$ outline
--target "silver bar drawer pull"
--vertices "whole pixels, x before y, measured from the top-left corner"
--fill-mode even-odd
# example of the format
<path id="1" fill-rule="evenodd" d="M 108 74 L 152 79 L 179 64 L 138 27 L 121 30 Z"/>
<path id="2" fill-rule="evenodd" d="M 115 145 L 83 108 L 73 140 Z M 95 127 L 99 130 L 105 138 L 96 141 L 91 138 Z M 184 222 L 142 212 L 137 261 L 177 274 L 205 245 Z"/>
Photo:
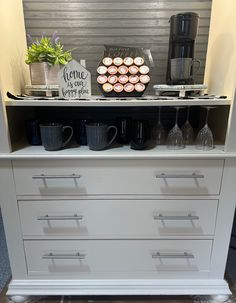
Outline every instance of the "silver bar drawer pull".
<path id="1" fill-rule="evenodd" d="M 76 214 L 72 216 L 50 216 L 46 214 L 47 215 L 41 216 L 40 216 L 36 219 L 42 221 L 60 220 L 82 220 L 83 218 L 83 216 L 82 215 L 78 215 Z"/>
<path id="2" fill-rule="evenodd" d="M 159 214 L 160 215 L 155 215 L 153 216 L 154 220 L 181 220 L 179 221 L 184 220 L 182 221 L 187 220 L 199 220 L 199 216 L 196 216 L 189 214 L 186 216 L 170 216 Z"/>
<path id="3" fill-rule="evenodd" d="M 175 178 L 186 179 L 184 178 L 201 179 L 205 177 L 205 176 L 201 174 L 191 173 L 193 174 L 172 174 L 160 173 L 162 174 L 158 174 L 157 173 L 156 178 L 163 178 L 161 179 L 170 178 Z"/>
<path id="4" fill-rule="evenodd" d="M 76 174 L 66 175 L 46 175 L 42 174 L 40 175 L 36 175 L 32 176 L 32 179 L 76 179 L 81 178 L 81 175 Z"/>
<path id="5" fill-rule="evenodd" d="M 79 253 L 73 254 L 55 254 L 51 253 L 43 255 L 42 258 L 45 259 L 67 259 L 69 260 L 76 259 L 80 260 L 85 259 L 86 255 L 84 254 L 82 254 L 78 252 Z"/>
<path id="6" fill-rule="evenodd" d="M 152 256 L 153 259 L 162 259 L 160 258 L 165 259 L 194 259 L 194 255 L 186 252 L 178 254 L 167 253 L 163 253 L 157 252 L 155 253 L 153 253 Z"/>

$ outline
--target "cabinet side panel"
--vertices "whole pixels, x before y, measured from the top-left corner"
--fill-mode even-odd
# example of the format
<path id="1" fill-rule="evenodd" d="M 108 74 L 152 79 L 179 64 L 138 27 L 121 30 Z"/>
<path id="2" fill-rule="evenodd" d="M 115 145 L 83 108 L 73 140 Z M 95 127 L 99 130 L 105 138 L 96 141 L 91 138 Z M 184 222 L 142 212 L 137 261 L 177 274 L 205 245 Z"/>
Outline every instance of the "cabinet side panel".
<path id="1" fill-rule="evenodd" d="M 235 137 L 236 129 L 236 87 L 235 89 L 233 101 L 231 105 L 229 117 L 228 122 L 228 126 L 226 135 L 225 150 L 227 152 L 235 152 L 236 150 L 236 135 Z"/>
<path id="2" fill-rule="evenodd" d="M 7 118 L 6 111 L 1 95 L 1 90 L 0 93 L 0 139 L 1 137 L 0 144 L 0 153 L 9 153 L 11 150 L 11 146 L 9 136 L 8 127 L 8 123 Z"/>
<path id="3" fill-rule="evenodd" d="M 228 0 L 226 5 L 223 0 L 213 0 L 212 3 L 211 19 L 207 55 L 204 83 L 208 85 L 208 92 L 213 94 L 226 95 L 230 98 L 232 98 L 236 84 L 236 72 L 234 67 L 236 63 L 236 51 L 235 53 L 236 45 L 235 22 L 235 16 L 236 4 L 235 0 Z"/>
<path id="4" fill-rule="evenodd" d="M 10 261 L 13 279 L 23 279 L 27 277 L 25 257 L 24 253 L 23 242 L 21 235 L 21 229 L 18 210 L 15 192 L 15 188 L 12 168 L 11 161 L 0 161 L 0 193 L 1 191 L 0 200 L 1 206 L 4 226 L 6 235 L 8 250 Z"/>
<path id="5" fill-rule="evenodd" d="M 5 102 L 6 98 L 6 92 L 9 91 L 14 94 L 19 94 L 24 88 L 25 84 L 29 84 L 29 69 L 25 62 L 26 47 L 26 38 L 24 20 L 23 9 L 22 4 L 22 0 L 1 0 L 0 19 L 0 41 L 2 41 L 0 49 L 0 78 L 2 94 L 2 97 Z"/>
<path id="6" fill-rule="evenodd" d="M 216 223 L 215 238 L 213 244 L 211 263 L 210 277 L 219 278 L 223 278 L 224 276 L 227 257 L 230 239 L 233 220 L 234 213 L 236 204 L 236 195 L 235 190 L 234 181 L 236 177 L 236 159 L 226 159 L 225 162 L 224 172 L 223 176 L 221 193 L 221 197 L 219 201 L 218 211 Z M 209 213 L 209 218 L 211 217 L 211 213 Z"/>

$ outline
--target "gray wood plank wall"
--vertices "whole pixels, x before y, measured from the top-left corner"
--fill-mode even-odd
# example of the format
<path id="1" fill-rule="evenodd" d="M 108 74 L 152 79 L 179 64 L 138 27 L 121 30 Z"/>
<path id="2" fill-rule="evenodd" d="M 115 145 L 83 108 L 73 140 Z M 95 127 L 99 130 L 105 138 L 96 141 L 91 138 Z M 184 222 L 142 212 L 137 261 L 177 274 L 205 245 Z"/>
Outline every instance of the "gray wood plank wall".
<path id="1" fill-rule="evenodd" d="M 92 81 L 93 95 L 98 93 L 96 82 L 96 67 L 103 54 L 103 45 L 106 44 L 143 47 L 151 49 L 156 67 L 152 71 L 152 82 L 149 87 L 149 93 L 152 93 L 151 88 L 153 83 L 165 83 L 165 79 L 168 49 L 169 29 L 169 19 L 171 15 L 181 12 L 191 11 L 199 13 L 200 18 L 198 36 L 196 42 L 195 58 L 202 60 L 202 65 L 196 77 L 196 82 L 202 83 L 203 79 L 208 38 L 211 8 L 211 0 L 128 0 L 30 0 L 23 0 L 25 19 L 26 32 L 35 38 L 40 37 L 43 32 L 50 36 L 54 31 L 57 31 L 66 49 L 77 48 L 73 53 L 75 59 L 85 59 L 87 67 L 92 72 Z"/>

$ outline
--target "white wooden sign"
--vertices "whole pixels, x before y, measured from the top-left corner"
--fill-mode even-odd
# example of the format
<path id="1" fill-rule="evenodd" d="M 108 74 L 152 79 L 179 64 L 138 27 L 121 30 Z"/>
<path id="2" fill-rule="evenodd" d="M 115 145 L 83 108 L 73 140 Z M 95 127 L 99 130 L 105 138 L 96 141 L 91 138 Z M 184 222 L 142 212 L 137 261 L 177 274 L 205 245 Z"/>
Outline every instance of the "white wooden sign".
<path id="1" fill-rule="evenodd" d="M 59 82 L 59 94 L 60 98 L 67 99 L 80 99 L 87 98 L 91 96 L 91 75 L 89 71 L 75 60 L 72 60 L 60 70 L 58 74 Z"/>

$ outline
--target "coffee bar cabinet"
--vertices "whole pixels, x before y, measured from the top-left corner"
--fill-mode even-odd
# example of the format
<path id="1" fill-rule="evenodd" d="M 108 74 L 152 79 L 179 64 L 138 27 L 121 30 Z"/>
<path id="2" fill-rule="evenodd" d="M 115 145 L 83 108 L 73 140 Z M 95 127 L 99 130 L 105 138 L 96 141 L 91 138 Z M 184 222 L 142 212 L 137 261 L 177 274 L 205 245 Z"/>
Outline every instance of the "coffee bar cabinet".
<path id="1" fill-rule="evenodd" d="M 225 57 L 220 56 L 224 50 L 224 35 L 231 35 L 235 45 L 234 27 L 230 23 L 228 13 L 234 21 L 233 11 L 234 0 L 225 5 L 219 0 L 213 0 L 211 23 L 206 66 L 205 79 L 210 94 L 226 95 L 228 99 L 160 100 L 151 97 L 146 100 L 110 100 L 99 101 L 92 97 L 87 101 L 17 100 L 7 100 L 6 91 L 20 94 L 23 78 L 27 83 L 28 73 L 22 58 L 26 47 L 21 1 L 15 1 L 14 8 L 5 0 L 6 6 L 11 18 L 1 18 L 0 24 L 9 28 L 12 39 L 2 48 L 0 77 L 1 81 L 0 142 L 0 177 L 1 205 L 12 273 L 12 277 L 7 293 L 14 302 L 25 302 L 29 296 L 49 295 L 211 295 L 214 301 L 225 301 L 230 293 L 228 284 L 224 279 L 225 269 L 236 199 L 236 142 L 235 137 L 236 127 L 235 72 L 229 68 L 236 65 L 236 58 L 234 53 Z M 215 149 L 207 151 L 198 150 L 193 146 L 177 151 L 168 149 L 164 146 L 141 151 L 133 150 L 126 146 L 99 151 L 90 151 L 86 145 L 52 152 L 44 150 L 42 146 L 29 146 L 24 139 L 24 121 L 30 118 L 52 114 L 81 112 L 95 109 L 99 113 L 108 110 L 124 113 L 140 108 L 143 113 L 162 107 L 170 107 L 178 105 L 196 107 L 213 105 L 217 108 L 212 112 L 211 126 L 216 139 Z M 217 23 L 218 17 L 227 16 L 227 21 L 221 26 Z M 199 121 L 204 118 L 199 111 Z M 215 60 L 219 55 L 222 60 Z"/>

